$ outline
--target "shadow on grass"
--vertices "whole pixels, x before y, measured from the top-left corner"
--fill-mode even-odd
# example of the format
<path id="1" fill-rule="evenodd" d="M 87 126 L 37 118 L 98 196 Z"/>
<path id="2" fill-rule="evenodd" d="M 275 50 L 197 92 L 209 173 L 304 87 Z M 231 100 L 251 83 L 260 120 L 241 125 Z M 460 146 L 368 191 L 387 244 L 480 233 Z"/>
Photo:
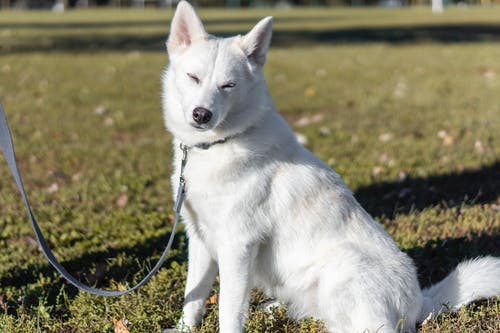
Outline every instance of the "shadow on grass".
<path id="1" fill-rule="evenodd" d="M 468 237 L 437 239 L 429 241 L 422 247 L 417 247 L 405 250 L 414 260 L 418 270 L 419 280 L 422 287 L 426 287 L 441 280 L 446 276 L 462 261 L 482 256 L 490 255 L 500 257 L 500 234 L 493 235 L 481 234 Z"/>
<path id="2" fill-rule="evenodd" d="M 306 31 L 302 30 L 284 31 L 277 31 L 274 35 L 273 44 L 279 46 L 288 46 L 297 44 L 341 44 L 364 43 L 389 43 L 396 44 L 428 42 L 443 43 L 482 42 L 500 42 L 500 25 L 486 24 L 452 24 L 448 25 L 426 25 L 404 26 L 342 28 L 330 30 Z"/>
<path id="3" fill-rule="evenodd" d="M 500 42 L 500 24 L 451 24 L 449 25 L 421 25 L 409 26 L 367 27 L 345 28 L 318 30 L 275 30 L 272 43 L 273 47 L 296 47 L 300 46 L 372 43 L 385 43 L 398 44 L 428 42 L 442 43 L 483 42 L 495 43 Z M 10 54 L 36 52 L 86 52 L 109 51 L 164 51 L 168 24 L 165 22 L 165 33 L 141 34 L 134 33 L 108 34 L 91 32 L 87 34 L 68 34 L 64 29 L 65 25 L 62 25 L 61 32 L 41 38 L 36 35 L 11 44 L 5 43 L 0 49 L 0 54 Z M 243 32 L 211 31 L 215 36 L 232 36 Z M 84 22 L 78 25 L 87 26 Z M 90 23 L 91 27 L 98 23 Z M 133 21 L 130 25 L 134 25 Z"/>
<path id="4" fill-rule="evenodd" d="M 143 27 L 143 28 L 156 26 L 160 28 L 164 28 L 166 34 L 170 26 L 171 20 L 166 16 L 165 20 L 150 20 L 96 21 L 87 22 L 83 21 L 63 22 L 18 22 L 0 23 L 0 29 L 25 30 L 43 30 L 92 29 L 118 28 Z M 210 28 L 210 25 L 248 25 L 249 28 L 257 23 L 263 17 L 255 15 L 254 17 L 226 18 L 213 18 L 203 19 L 203 23 Z M 326 16 L 304 16 L 300 17 L 296 16 L 280 16 L 279 18 L 275 18 L 275 22 L 282 23 L 294 22 L 292 23 L 307 22 L 332 21 L 332 17 Z M 343 18 L 335 17 L 337 22 Z"/>
<path id="5" fill-rule="evenodd" d="M 377 183 L 364 187 L 358 188 L 355 192 L 356 197 L 369 213 L 375 216 L 383 216 L 392 217 L 396 214 L 405 214 L 411 211 L 420 211 L 425 208 L 441 204 L 452 207 L 459 206 L 464 203 L 493 203 L 500 197 L 500 160 L 490 165 L 483 166 L 477 169 L 423 178 L 409 178 L 402 182 L 397 181 Z"/>
<path id="6" fill-rule="evenodd" d="M 111 248 L 104 251 L 88 252 L 75 259 L 67 261 L 61 263 L 73 276 L 83 282 L 96 287 L 106 289 L 112 280 L 123 284 L 128 282 L 129 286 L 133 285 L 133 280 L 141 280 L 154 265 L 168 242 L 170 234 L 150 238 L 142 242 L 125 247 Z M 20 288 L 36 282 L 42 276 L 50 276 L 57 271 L 45 260 L 43 264 L 37 263 L 24 268 L 16 268 L 9 271 L 0 278 L 0 284 L 1 288 L 12 287 Z M 169 267 L 172 262 L 185 262 L 187 258 L 187 243 L 185 231 L 177 231 L 172 249 L 162 267 Z M 59 282 L 64 281 L 61 276 L 59 281 L 55 279 L 53 285 L 48 287 L 49 298 L 53 298 L 59 293 L 60 287 Z M 38 297 L 36 289 L 30 293 L 25 295 L 25 303 L 36 303 Z M 77 293 L 76 288 L 66 283 L 66 293 L 73 298 Z M 106 261 L 118 257 L 124 258 L 119 264 L 106 265 Z"/>

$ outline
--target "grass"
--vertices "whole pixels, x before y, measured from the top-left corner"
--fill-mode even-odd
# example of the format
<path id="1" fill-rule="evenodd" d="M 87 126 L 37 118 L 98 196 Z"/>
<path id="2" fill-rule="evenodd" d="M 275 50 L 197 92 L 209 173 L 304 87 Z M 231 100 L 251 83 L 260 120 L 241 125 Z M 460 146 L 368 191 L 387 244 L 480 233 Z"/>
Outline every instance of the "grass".
<path id="1" fill-rule="evenodd" d="M 442 279 L 460 260 L 486 254 L 500 255 L 500 37 L 500 7 L 449 9 L 442 15 L 431 15 L 427 8 L 392 10 L 375 9 L 227 10 L 201 10 L 209 32 L 225 35 L 246 32 L 261 16 L 275 15 L 275 34 L 266 69 L 267 81 L 280 111 L 307 140 L 307 146 L 342 175 L 364 206 L 385 226 L 401 247 L 415 259 L 423 287 Z M 22 174 L 38 219 L 59 259 L 77 277 L 99 287 L 122 287 L 141 278 L 158 257 L 166 241 L 172 220 L 169 180 L 171 148 L 169 135 L 163 129 L 160 104 L 160 74 L 167 61 L 164 45 L 172 12 L 163 10 L 83 10 L 64 13 L 0 11 L 0 96 L 12 129 Z M 126 317 L 132 324 L 130 332 L 160 332 L 162 327 L 172 326 L 180 315 L 186 266 L 186 238 L 182 231 L 176 236 L 175 250 L 160 273 L 141 291 L 118 299 L 105 299 L 78 292 L 56 274 L 39 251 L 18 194 L 2 158 L 0 172 L 0 332 L 112 332 L 114 318 Z M 465 307 L 455 314 L 447 314 L 419 328 L 419 332 L 500 332 L 500 303 L 493 299 Z M 311 319 L 296 323 L 287 318 L 285 309 L 277 309 L 273 319 L 256 307 L 264 296 L 254 291 L 247 332 L 321 332 L 321 324 Z M 217 305 L 211 305 L 200 332 L 217 332 Z"/>

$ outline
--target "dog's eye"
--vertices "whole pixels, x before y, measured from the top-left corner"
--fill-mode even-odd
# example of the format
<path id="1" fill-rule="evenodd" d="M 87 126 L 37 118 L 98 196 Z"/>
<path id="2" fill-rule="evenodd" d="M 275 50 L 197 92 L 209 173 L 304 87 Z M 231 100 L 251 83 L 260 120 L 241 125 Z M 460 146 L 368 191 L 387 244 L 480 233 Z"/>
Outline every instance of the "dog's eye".
<path id="1" fill-rule="evenodd" d="M 229 89 L 235 87 L 236 84 L 232 82 L 227 82 L 229 83 L 226 83 L 220 86 L 220 89 L 224 89 L 222 90 Z"/>
<path id="2" fill-rule="evenodd" d="M 187 73 L 187 75 L 191 80 L 197 84 L 201 83 L 200 82 L 200 79 L 194 74 L 190 73 Z"/>

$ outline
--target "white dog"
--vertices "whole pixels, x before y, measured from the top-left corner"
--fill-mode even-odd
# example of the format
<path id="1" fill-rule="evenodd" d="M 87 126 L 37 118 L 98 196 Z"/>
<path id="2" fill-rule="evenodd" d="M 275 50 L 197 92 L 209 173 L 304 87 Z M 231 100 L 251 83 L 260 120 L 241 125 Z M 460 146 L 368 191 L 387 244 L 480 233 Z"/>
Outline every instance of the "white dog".
<path id="1" fill-rule="evenodd" d="M 177 7 L 167 44 L 170 64 L 164 74 L 163 100 L 165 124 L 174 137 L 174 193 L 179 180 L 182 154 L 178 144 L 190 147 L 185 168 L 186 194 L 182 215 L 189 239 L 189 264 L 183 313 L 178 330 L 186 331 L 199 324 L 204 313 L 204 305 L 217 273 L 220 277 L 220 332 L 235 333 L 243 331 L 248 309 L 250 289 L 256 287 L 285 304 L 291 316 L 301 318 L 310 316 L 323 320 L 330 332 L 377 332 L 414 331 L 417 323 L 444 310 L 453 310 L 475 299 L 500 295 L 500 259 L 489 257 L 462 263 L 445 280 L 430 288 L 421 290 L 413 262 L 374 219 L 362 208 L 338 175 L 298 142 L 291 128 L 276 111 L 263 76 L 263 68 L 272 33 L 272 17 L 263 18 L 247 35 L 230 38 L 217 38 L 206 33 L 200 20 L 191 5 L 182 0 Z"/>

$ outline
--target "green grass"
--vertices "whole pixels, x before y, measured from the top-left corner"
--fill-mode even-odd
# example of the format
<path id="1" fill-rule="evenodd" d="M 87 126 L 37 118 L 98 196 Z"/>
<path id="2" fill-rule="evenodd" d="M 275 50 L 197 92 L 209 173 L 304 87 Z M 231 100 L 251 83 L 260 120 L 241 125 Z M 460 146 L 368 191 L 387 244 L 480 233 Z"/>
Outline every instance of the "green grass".
<path id="1" fill-rule="evenodd" d="M 359 9 L 250 10 L 246 11 L 201 10 L 208 31 L 225 35 L 246 32 L 261 16 L 275 15 L 275 33 L 265 75 L 279 110 L 308 141 L 307 146 L 342 175 L 364 206 L 386 227 L 402 248 L 415 259 L 423 287 L 444 277 L 461 259 L 489 254 L 500 255 L 500 24 L 500 8 L 449 9 L 442 15 L 431 15 L 428 8 L 395 10 Z M 164 45 L 172 12 L 160 10 L 81 10 L 60 15 L 47 12 L 0 12 L 0 96 L 12 129 L 21 170 L 38 219 L 50 243 L 66 267 L 79 278 L 100 287 L 118 287 L 138 281 L 159 256 L 171 228 L 170 167 L 170 137 L 163 129 L 160 104 L 160 74 L 167 61 Z M 104 299 L 77 292 L 56 274 L 39 251 L 18 194 L 2 158 L 0 169 L 0 332 L 113 332 L 113 318 L 125 317 L 132 322 L 131 332 L 159 332 L 162 327 L 172 326 L 180 315 L 186 266 L 186 239 L 182 231 L 176 237 L 175 250 L 160 273 L 139 292 L 119 299 Z M 495 299 L 468 306 L 456 314 L 445 315 L 419 328 L 419 332 L 500 332 L 500 303 Z M 312 320 L 292 322 L 281 308 L 271 317 L 256 308 L 263 295 L 253 293 L 248 332 L 321 332 L 321 324 Z M 201 332 L 217 332 L 217 308 L 211 304 Z M 106 111 L 101 116 L 94 111 L 99 107 Z"/>

